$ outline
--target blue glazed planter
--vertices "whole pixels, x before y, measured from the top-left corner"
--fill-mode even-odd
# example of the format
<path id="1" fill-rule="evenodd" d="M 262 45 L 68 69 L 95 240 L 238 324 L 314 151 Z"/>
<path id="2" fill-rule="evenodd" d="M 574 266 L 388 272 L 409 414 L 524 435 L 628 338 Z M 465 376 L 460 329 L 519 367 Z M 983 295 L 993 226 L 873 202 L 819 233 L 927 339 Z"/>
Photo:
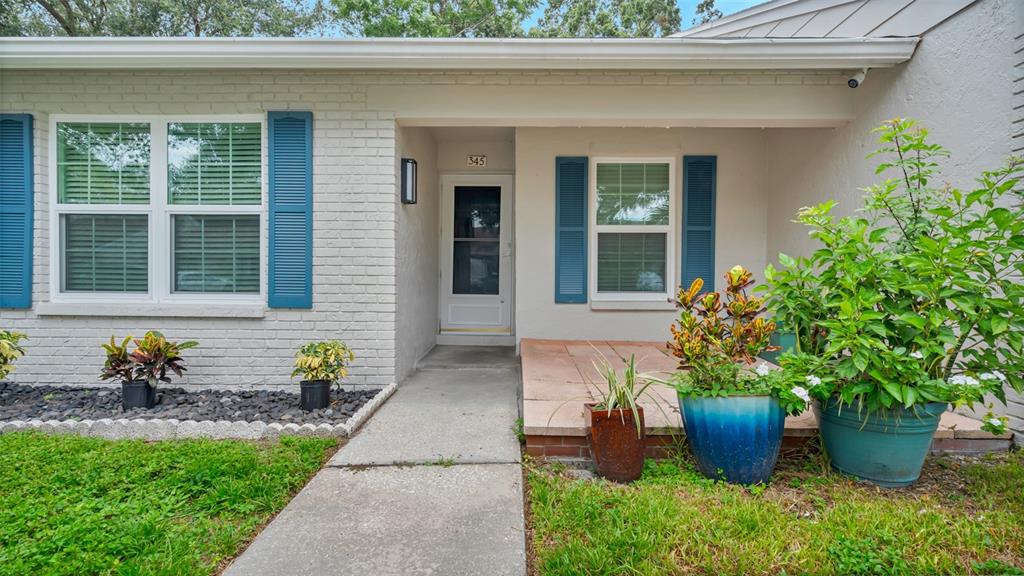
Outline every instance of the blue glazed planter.
<path id="1" fill-rule="evenodd" d="M 767 396 L 735 396 L 724 398 L 699 398 L 679 395 L 679 400 L 686 437 L 702 474 L 713 479 L 723 479 L 730 483 L 753 484 L 765 482 L 770 478 L 778 457 L 784 429 L 785 413 L 776 398 Z"/>
<path id="2" fill-rule="evenodd" d="M 949 405 L 942 403 L 929 403 L 915 407 L 917 412 L 903 408 L 870 414 L 858 413 L 857 406 L 840 405 L 838 398 L 831 398 L 824 407 L 818 402 L 814 406 L 824 447 L 834 470 L 866 480 L 883 487 L 903 487 L 914 483 L 918 478 L 941 417 Z"/>

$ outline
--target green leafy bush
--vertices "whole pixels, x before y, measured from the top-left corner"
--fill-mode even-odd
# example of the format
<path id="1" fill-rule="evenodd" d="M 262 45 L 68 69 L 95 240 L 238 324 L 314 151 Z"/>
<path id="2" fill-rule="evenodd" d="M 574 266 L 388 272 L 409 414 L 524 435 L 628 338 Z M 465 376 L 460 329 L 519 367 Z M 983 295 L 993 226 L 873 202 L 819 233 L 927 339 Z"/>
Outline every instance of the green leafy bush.
<path id="1" fill-rule="evenodd" d="M 20 341 L 27 338 L 25 334 L 4 330 L 0 330 L 0 380 L 6 378 L 14 369 L 14 361 L 24 355 L 24 349 L 19 345 Z"/>
<path id="2" fill-rule="evenodd" d="M 965 191 L 939 184 L 938 161 L 949 154 L 943 147 L 928 142 L 928 133 L 909 120 L 895 119 L 877 129 L 882 147 L 872 155 L 884 158 L 875 172 L 894 176 L 866 189 L 864 206 L 855 217 L 833 218 L 834 202 L 801 209 L 797 220 L 807 226 L 820 247 L 808 258 L 780 257 L 781 269 L 767 268 L 767 305 L 774 317 L 797 334 L 797 352 L 782 356 L 783 365 L 805 375 L 813 394 L 823 399 L 837 394 L 844 404 L 857 404 L 870 412 L 935 401 L 971 406 L 989 393 L 1004 401 L 1005 387 L 1021 390 L 1024 356 L 1024 201 L 1015 189 L 1024 170 L 1021 160 L 1014 158 L 1001 168 L 982 174 L 973 190 Z M 998 433 L 1006 422 L 989 415 L 985 427 Z"/>

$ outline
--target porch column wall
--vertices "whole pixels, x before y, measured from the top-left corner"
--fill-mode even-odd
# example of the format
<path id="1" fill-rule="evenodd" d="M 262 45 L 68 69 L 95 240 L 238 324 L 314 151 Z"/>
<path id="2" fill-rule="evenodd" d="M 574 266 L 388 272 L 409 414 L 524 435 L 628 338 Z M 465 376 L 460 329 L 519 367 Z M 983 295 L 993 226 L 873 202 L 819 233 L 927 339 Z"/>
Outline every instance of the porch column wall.
<path id="1" fill-rule="evenodd" d="M 397 345 L 396 380 L 400 382 L 413 371 L 415 365 L 436 343 L 438 324 L 438 259 L 440 194 L 438 189 L 437 144 L 430 130 L 425 128 L 399 128 L 397 132 L 396 153 L 396 188 L 401 186 L 401 174 L 397 164 L 401 158 L 411 158 L 417 161 L 418 200 L 416 204 L 406 205 L 397 201 L 397 272 L 396 341 Z"/>

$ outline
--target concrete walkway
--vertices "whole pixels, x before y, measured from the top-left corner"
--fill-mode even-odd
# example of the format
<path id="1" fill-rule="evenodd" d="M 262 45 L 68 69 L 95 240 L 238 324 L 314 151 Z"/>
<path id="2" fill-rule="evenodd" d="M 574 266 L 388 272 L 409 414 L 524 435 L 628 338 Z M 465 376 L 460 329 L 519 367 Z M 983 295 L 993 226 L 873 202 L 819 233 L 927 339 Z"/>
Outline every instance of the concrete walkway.
<path id="1" fill-rule="evenodd" d="M 349 441 L 225 572 L 227 576 L 296 575 L 524 575 L 526 571 L 522 482 L 519 445 L 512 427 L 518 415 L 518 363 L 511 348 L 439 347 L 420 363 L 418 372 L 404 383 L 358 434 Z"/>

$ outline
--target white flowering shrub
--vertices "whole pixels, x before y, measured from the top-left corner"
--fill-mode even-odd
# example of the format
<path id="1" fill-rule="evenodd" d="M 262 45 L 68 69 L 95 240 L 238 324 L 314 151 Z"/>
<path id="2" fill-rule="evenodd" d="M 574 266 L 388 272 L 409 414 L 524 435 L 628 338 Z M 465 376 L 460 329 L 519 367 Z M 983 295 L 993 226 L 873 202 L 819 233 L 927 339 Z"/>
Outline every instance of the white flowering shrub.
<path id="1" fill-rule="evenodd" d="M 1024 197 L 1018 190 L 1024 170 L 1024 160 L 1013 158 L 1002 168 L 982 174 L 973 190 L 960 190 L 946 186 L 938 173 L 939 160 L 949 155 L 946 150 L 927 141 L 927 132 L 908 120 L 895 119 L 878 128 L 882 146 L 874 155 L 885 157 L 876 172 L 890 177 L 866 189 L 865 205 L 858 215 L 837 219 L 832 216 L 834 201 L 800 210 L 798 217 L 820 245 L 809 258 L 780 257 L 781 269 L 766 269 L 767 306 L 780 326 L 796 333 L 797 350 L 779 358 L 785 370 L 805 375 L 808 394 L 821 399 L 836 397 L 845 405 L 857 404 L 866 415 L 879 410 L 907 408 L 932 401 L 971 406 L 991 394 L 1005 403 L 1005 390 L 1024 388 L 1024 218 Z M 994 430 L 999 428 L 991 417 L 984 424 Z"/>

